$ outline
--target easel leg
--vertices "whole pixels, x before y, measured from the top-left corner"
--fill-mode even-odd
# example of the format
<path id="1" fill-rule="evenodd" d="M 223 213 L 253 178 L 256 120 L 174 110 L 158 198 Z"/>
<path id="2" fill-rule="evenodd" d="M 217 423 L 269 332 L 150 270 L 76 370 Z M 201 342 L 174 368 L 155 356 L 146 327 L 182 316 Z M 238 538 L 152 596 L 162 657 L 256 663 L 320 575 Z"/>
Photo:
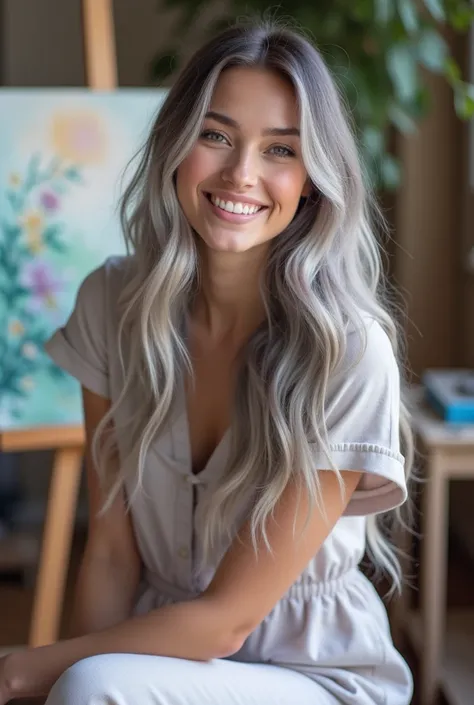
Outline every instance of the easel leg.
<path id="1" fill-rule="evenodd" d="M 78 490 L 81 476 L 83 448 L 70 448 L 56 450 L 52 472 L 37 582 L 35 593 L 28 645 L 35 647 L 55 642 L 58 637 L 63 603 L 65 583 L 69 565 L 70 551 L 74 525 Z"/>

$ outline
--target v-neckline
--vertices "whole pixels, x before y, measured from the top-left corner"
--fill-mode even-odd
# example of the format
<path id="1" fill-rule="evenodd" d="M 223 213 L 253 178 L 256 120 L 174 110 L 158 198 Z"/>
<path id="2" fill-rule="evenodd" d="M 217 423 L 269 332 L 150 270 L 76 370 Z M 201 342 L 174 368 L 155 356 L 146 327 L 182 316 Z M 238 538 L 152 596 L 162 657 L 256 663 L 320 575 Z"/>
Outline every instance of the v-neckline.
<path id="1" fill-rule="evenodd" d="M 179 386 L 180 405 L 181 407 L 180 421 L 182 425 L 182 438 L 185 444 L 186 468 L 187 473 L 192 476 L 199 479 L 207 479 L 209 475 L 213 474 L 214 465 L 221 454 L 223 449 L 228 443 L 230 435 L 230 425 L 225 431 L 219 442 L 217 443 L 202 469 L 197 473 L 193 473 L 192 460 L 192 455 L 191 438 L 189 418 L 186 397 L 185 380 L 181 378 Z"/>

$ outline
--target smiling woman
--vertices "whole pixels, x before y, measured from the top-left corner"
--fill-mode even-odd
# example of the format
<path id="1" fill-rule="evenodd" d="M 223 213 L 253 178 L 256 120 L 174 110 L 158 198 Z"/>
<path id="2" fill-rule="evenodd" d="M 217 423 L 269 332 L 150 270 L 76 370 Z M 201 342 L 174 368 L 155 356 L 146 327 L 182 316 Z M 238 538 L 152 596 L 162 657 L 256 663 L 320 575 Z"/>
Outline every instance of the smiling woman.
<path id="1" fill-rule="evenodd" d="M 181 165 L 177 174 L 177 194 L 188 221 L 209 248 L 218 251 L 243 252 L 260 245 L 259 256 L 263 257 L 271 240 L 286 229 L 296 213 L 301 197 L 309 193 L 309 182 L 302 156 L 298 125 L 300 121 L 295 92 L 290 82 L 275 71 L 245 67 L 234 67 L 224 70 L 218 79 L 197 143 Z M 274 124 L 268 126 L 269 115 Z"/>
<path id="2" fill-rule="evenodd" d="M 411 698 L 411 673 L 393 645 L 383 604 L 358 565 L 366 552 L 400 584 L 399 569 L 374 515 L 393 510 L 405 501 L 411 465 L 411 438 L 401 391 L 397 328 L 383 300 L 379 250 L 368 216 L 370 201 L 362 180 L 357 150 L 332 79 L 319 53 L 305 38 L 285 28 L 266 23 L 233 26 L 200 50 L 177 80 L 158 115 L 122 205 L 123 232 L 133 254 L 107 261 L 83 282 L 71 318 L 46 345 L 52 358 L 82 382 L 88 442 L 90 530 L 76 595 L 75 638 L 41 649 L 15 654 L 0 664 L 0 698 L 49 693 L 47 705 L 316 705 L 408 705 Z"/>

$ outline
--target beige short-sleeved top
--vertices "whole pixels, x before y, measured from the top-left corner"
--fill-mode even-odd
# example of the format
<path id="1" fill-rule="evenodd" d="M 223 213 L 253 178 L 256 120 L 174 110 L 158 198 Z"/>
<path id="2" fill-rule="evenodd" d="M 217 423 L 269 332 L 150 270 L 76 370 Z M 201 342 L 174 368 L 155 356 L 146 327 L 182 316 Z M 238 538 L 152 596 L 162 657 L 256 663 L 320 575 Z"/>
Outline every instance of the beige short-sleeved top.
<path id="1" fill-rule="evenodd" d="M 312 677 L 326 679 L 343 703 L 408 703 L 411 681 L 408 669 L 392 645 L 385 610 L 373 586 L 357 569 L 366 549 L 366 515 L 392 509 L 406 500 L 404 461 L 399 449 L 399 373 L 389 340 L 377 322 L 367 318 L 368 345 L 359 363 L 353 367 L 360 354 L 360 336 L 348 333 L 346 358 L 330 381 L 327 398 L 327 425 L 332 456 L 339 469 L 364 470 L 363 478 L 346 511 L 305 571 L 233 658 L 254 661 L 267 661 L 302 670 Z M 198 571 L 204 517 L 199 509 L 224 470 L 229 448 L 229 431 L 224 437 L 199 475 L 192 474 L 184 384 L 175 399 L 170 425 L 152 445 L 146 463 L 142 490 L 133 500 L 131 509 L 134 527 L 145 570 L 135 612 L 142 613 L 166 603 L 193 598 L 208 586 L 220 558 Z M 115 401 L 120 393 L 123 381 L 117 347 L 119 315 L 116 303 L 133 267 L 131 258 L 111 258 L 86 278 L 79 291 L 74 309 L 68 321 L 45 345 L 51 358 L 93 392 Z M 315 448 L 314 470 L 328 468 L 326 456 Z M 352 674 L 356 673 L 366 685 L 354 700 Z M 140 403 L 140 396 L 130 400 L 129 414 L 133 414 L 133 404 Z M 228 548 L 228 542 L 223 542 L 219 556 Z M 249 507 L 242 506 L 242 517 Z"/>

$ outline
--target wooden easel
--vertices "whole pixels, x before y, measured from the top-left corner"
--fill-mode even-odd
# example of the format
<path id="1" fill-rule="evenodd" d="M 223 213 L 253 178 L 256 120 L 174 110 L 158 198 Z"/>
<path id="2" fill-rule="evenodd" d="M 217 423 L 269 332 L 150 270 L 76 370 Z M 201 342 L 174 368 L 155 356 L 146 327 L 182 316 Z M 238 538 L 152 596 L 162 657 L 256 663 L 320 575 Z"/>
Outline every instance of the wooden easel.
<path id="1" fill-rule="evenodd" d="M 54 449 L 54 457 L 40 558 L 33 605 L 28 644 L 35 647 L 52 643 L 58 639 L 76 510 L 79 485 L 81 476 L 85 434 L 82 426 L 54 427 L 42 427 L 20 430 L 0 431 L 0 451 L 17 452 Z M 117 88 L 117 73 L 112 0 L 82 0 L 83 37 L 87 85 L 93 90 L 109 91 Z"/>

